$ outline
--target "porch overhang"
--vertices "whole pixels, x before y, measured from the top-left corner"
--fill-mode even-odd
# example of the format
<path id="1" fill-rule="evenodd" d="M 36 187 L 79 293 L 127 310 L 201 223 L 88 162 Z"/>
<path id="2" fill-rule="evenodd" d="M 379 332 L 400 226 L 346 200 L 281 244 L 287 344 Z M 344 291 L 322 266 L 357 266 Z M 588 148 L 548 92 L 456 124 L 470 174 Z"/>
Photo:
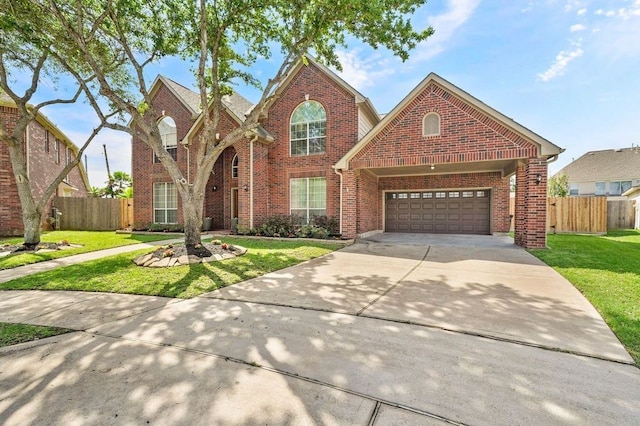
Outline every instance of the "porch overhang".
<path id="1" fill-rule="evenodd" d="M 504 178 L 512 175 L 516 172 L 517 168 L 525 160 L 517 159 L 509 159 L 507 160 L 499 160 L 457 163 L 430 164 L 410 165 L 393 166 L 385 167 L 363 167 L 355 169 L 366 170 L 379 178 L 391 177 L 408 176 L 439 175 L 446 174 L 485 173 L 492 173 L 499 172 Z"/>

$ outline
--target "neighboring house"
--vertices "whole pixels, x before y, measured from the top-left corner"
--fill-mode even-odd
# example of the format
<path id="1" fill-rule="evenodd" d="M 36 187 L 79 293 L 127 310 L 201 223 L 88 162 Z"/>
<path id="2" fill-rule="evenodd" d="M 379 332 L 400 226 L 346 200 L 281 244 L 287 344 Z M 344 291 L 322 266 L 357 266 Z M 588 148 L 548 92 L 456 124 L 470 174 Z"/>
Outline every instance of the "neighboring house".
<path id="1" fill-rule="evenodd" d="M 35 120 L 30 123 L 26 131 L 24 148 L 27 160 L 27 171 L 34 197 L 40 198 L 48 186 L 58 175 L 66 165 L 76 157 L 78 149 L 69 138 L 62 133 L 44 114 L 38 113 Z M 22 211 L 8 149 L 6 143 L 0 141 L 0 235 L 19 235 L 23 233 Z M 68 197 L 85 197 L 90 189 L 87 174 L 80 162 L 58 187 L 54 195 Z M 0 93 L 0 116 L 9 130 L 13 129 L 18 118 L 18 111 L 14 103 L 7 95 Z M 43 225 L 47 225 L 47 218 L 52 216 L 51 210 L 52 200 L 50 200 L 43 214 Z"/>
<path id="2" fill-rule="evenodd" d="M 558 171 L 554 176 L 567 175 L 569 184 L 569 196 L 597 196 L 620 197 L 632 187 L 640 185 L 640 148 L 614 149 L 588 152 Z"/>
<path id="3" fill-rule="evenodd" d="M 634 229 L 640 229 L 640 184 L 636 185 L 638 186 L 634 186 L 625 191 L 622 195 L 633 201 L 634 210 L 635 214 L 634 219 Z"/>
<path id="4" fill-rule="evenodd" d="M 278 96 L 262 121 L 257 137 L 243 141 L 225 150 L 216 163 L 207 188 L 204 215 L 211 217 L 215 228 L 230 229 L 235 218 L 244 227 L 256 227 L 272 214 L 325 215 L 338 218 L 342 235 L 351 238 L 381 231 L 390 232 L 496 234 L 509 233 L 509 176 L 517 175 L 515 223 L 515 243 L 527 247 L 546 247 L 546 164 L 561 153 L 562 149 L 510 119 L 435 74 L 430 74 L 397 106 L 382 118 L 368 99 L 327 68 L 310 59 L 307 65 L 300 63 L 280 86 Z M 182 214 L 176 188 L 148 146 L 134 138 L 132 145 L 132 171 L 136 189 L 134 212 L 136 227 L 152 223 L 181 223 Z M 201 117 L 198 94 L 160 75 L 151 87 L 156 110 L 163 111 L 162 131 L 166 145 L 186 174 L 190 139 L 197 136 Z M 220 134 L 221 138 L 243 119 L 251 104 L 235 93 L 226 99 Z"/>

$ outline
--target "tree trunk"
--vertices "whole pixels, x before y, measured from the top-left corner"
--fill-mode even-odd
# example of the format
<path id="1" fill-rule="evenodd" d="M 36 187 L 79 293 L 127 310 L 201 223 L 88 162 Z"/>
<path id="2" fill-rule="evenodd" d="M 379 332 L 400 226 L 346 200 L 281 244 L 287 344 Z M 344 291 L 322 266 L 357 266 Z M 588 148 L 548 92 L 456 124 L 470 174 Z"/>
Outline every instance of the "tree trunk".
<path id="1" fill-rule="evenodd" d="M 181 194 L 184 225 L 185 243 L 188 246 L 192 246 L 201 243 L 201 236 L 202 216 L 204 204 L 204 195 L 203 195 L 205 183 L 200 185 L 195 184 L 191 185 L 187 184 Z M 199 191 L 198 186 L 204 186 Z"/>
<path id="2" fill-rule="evenodd" d="M 21 205 L 24 230 L 24 244 L 26 247 L 33 248 L 40 242 L 41 233 L 40 232 L 40 224 L 42 216 L 42 210 L 35 201 L 28 177 L 26 163 L 26 159 L 23 152 L 22 144 L 8 143 L 10 157 Z"/>

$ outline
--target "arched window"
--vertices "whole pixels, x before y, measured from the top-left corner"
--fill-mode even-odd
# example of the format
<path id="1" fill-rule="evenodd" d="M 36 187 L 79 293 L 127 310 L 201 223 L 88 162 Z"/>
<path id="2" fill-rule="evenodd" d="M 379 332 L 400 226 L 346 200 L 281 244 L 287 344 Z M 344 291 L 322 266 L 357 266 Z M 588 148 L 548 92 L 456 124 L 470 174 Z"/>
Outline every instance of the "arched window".
<path id="1" fill-rule="evenodd" d="M 238 178 L 238 154 L 234 155 L 232 162 L 232 178 Z"/>
<path id="2" fill-rule="evenodd" d="M 326 115 L 324 107 L 318 102 L 314 101 L 305 101 L 298 106 L 294 111 L 291 117 L 290 132 L 290 152 L 291 156 L 298 156 L 322 153 L 326 152 Z"/>
<path id="3" fill-rule="evenodd" d="M 177 130 L 175 121 L 170 117 L 166 116 L 158 124 L 158 129 L 159 129 L 163 147 L 167 150 L 174 160 L 178 159 L 177 158 Z M 154 156 L 155 162 L 159 162 L 159 160 Z"/>
<path id="4" fill-rule="evenodd" d="M 423 136 L 436 136 L 440 135 L 440 116 L 434 112 L 430 112 L 424 117 L 423 122 Z"/>

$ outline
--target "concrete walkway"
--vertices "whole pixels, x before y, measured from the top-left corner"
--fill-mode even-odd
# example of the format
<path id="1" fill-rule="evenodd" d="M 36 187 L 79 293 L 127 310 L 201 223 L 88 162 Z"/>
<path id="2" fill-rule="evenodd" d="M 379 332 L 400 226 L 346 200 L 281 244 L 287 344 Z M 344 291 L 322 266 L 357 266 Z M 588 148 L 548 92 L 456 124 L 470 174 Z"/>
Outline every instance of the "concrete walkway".
<path id="1" fill-rule="evenodd" d="M 435 236 L 409 237 L 383 234 L 314 260 L 189 300 L 96 293 L 21 291 L 0 292 L 0 321 L 55 325 L 79 330 L 70 334 L 0 349 L 0 424 L 105 424 L 109 423 L 192 424 L 349 424 L 372 425 L 401 424 L 640 424 L 640 371 L 596 312 L 567 281 L 533 257 L 504 240 L 468 238 L 452 243 Z"/>

